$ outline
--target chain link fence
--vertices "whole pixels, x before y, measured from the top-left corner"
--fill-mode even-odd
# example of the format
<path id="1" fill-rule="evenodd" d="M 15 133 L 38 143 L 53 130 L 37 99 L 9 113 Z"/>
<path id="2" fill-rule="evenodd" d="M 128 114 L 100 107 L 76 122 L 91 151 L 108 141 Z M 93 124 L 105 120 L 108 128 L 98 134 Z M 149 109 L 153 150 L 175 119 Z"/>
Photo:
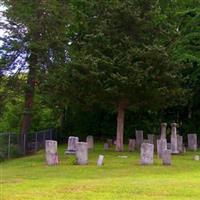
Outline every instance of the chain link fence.
<path id="1" fill-rule="evenodd" d="M 0 161 L 2 161 L 6 159 L 18 157 L 30 154 L 32 154 L 45 147 L 45 140 L 48 140 L 57 139 L 57 135 L 55 131 L 52 129 L 47 129 L 49 130 L 44 130 L 26 134 L 28 135 L 21 135 L 17 133 L 5 132 L 7 133 L 0 133 Z"/>

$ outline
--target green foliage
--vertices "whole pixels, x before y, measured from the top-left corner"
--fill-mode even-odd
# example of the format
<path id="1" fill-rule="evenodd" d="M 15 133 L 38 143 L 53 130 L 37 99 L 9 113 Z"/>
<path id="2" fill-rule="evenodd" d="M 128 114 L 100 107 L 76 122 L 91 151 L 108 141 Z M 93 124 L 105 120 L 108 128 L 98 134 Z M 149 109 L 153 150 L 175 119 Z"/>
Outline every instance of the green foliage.
<path id="1" fill-rule="evenodd" d="M 94 134 L 98 137 L 102 136 L 113 137 L 115 132 L 115 107 L 121 100 L 128 104 L 125 131 L 127 138 L 132 136 L 134 129 L 144 129 L 146 133 L 150 132 L 157 133 L 158 124 L 162 121 L 177 121 L 183 124 L 183 133 L 200 130 L 198 123 L 200 116 L 199 105 L 200 84 L 199 55 L 200 35 L 199 28 L 200 12 L 199 8 L 200 4 L 198 0 L 161 1 L 153 0 L 110 0 L 106 1 L 88 0 L 65 1 L 61 0 L 34 0 L 30 1 L 24 0 L 2 0 L 1 3 L 8 7 L 4 14 L 9 22 L 0 24 L 1 28 L 6 29 L 10 33 L 3 38 L 3 45 L 0 49 L 0 130 L 7 130 L 18 131 L 21 122 L 20 118 L 24 105 L 22 92 L 30 90 L 30 85 L 26 81 L 31 68 L 35 68 L 34 86 L 36 87 L 35 94 L 35 101 L 32 111 L 33 122 L 32 120 L 31 130 L 36 130 L 60 126 L 64 137 L 74 133 L 84 137 L 88 134 Z M 192 118 L 188 120 L 188 110 L 192 111 Z"/>
<path id="2" fill-rule="evenodd" d="M 170 101 L 165 97 L 169 97 L 178 82 L 179 76 L 178 77 L 179 66 L 171 58 L 169 50 L 165 44 L 170 42 L 168 36 L 175 30 L 164 30 L 169 27 L 165 14 L 164 16 L 155 1 L 109 1 L 104 3 L 84 0 L 73 4 L 75 16 L 74 35 L 74 41 L 72 42 L 71 55 L 72 61 L 69 66 L 68 75 L 68 79 L 70 83 L 69 93 L 72 99 L 84 101 L 85 104 L 91 104 L 94 102 L 100 102 L 105 105 L 115 105 L 121 101 L 128 101 L 129 105 L 136 109 L 140 107 L 148 107 L 152 109 L 168 103 Z"/>

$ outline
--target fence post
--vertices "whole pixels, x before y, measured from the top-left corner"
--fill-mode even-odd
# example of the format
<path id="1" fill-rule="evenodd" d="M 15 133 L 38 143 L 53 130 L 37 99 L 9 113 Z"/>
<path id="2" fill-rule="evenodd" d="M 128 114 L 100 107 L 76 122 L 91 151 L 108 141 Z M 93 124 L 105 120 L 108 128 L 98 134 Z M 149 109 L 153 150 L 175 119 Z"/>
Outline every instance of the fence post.
<path id="1" fill-rule="evenodd" d="M 24 151 L 24 155 L 26 155 L 26 134 L 24 134 L 23 137 L 23 145 Z"/>
<path id="2" fill-rule="evenodd" d="M 9 131 L 8 136 L 8 155 L 7 155 L 9 160 L 10 157 L 10 149 L 11 137 L 10 139 L 11 136 Z"/>
<path id="3" fill-rule="evenodd" d="M 44 132 L 43 130 L 43 144 L 45 148 L 45 146 L 46 134 L 45 130 Z"/>
<path id="4" fill-rule="evenodd" d="M 52 140 L 52 129 L 50 129 L 50 140 Z"/>
<path id="5" fill-rule="evenodd" d="M 37 137 L 37 133 L 36 131 L 35 138 L 35 151 L 39 150 L 38 149 L 38 144 Z"/>

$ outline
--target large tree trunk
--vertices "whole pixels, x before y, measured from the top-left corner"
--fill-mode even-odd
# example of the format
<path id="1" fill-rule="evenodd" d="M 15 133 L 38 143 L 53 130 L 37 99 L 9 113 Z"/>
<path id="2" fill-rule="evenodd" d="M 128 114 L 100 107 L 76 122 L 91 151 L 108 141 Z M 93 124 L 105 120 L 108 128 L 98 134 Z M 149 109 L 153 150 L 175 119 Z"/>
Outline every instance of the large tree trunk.
<path id="1" fill-rule="evenodd" d="M 25 91 L 24 109 L 22 119 L 21 131 L 20 138 L 20 145 L 21 153 L 25 155 L 26 153 L 26 136 L 30 128 L 31 124 L 31 120 L 32 114 L 33 104 L 35 89 L 35 81 L 36 71 L 34 67 L 30 67 L 29 69 L 27 83 Z"/>
<path id="2" fill-rule="evenodd" d="M 31 123 L 31 118 L 33 106 L 34 97 L 35 89 L 35 81 L 36 83 L 35 76 L 35 69 L 32 67 L 30 67 L 30 69 L 28 73 L 27 87 L 25 91 L 25 102 L 23 115 L 22 120 L 21 134 L 23 135 L 28 133 Z"/>
<path id="3" fill-rule="evenodd" d="M 116 145 L 116 151 L 123 151 L 123 145 L 124 129 L 124 120 L 125 112 L 125 108 L 124 104 L 120 102 L 118 105 L 117 112 L 117 130 Z"/>
<path id="4" fill-rule="evenodd" d="M 21 126 L 20 143 L 21 154 L 26 154 L 26 146 L 27 142 L 26 140 L 27 136 L 26 136 L 30 128 L 31 124 L 32 113 L 34 98 L 35 89 L 36 77 L 36 71 L 35 67 L 37 60 L 36 56 L 31 56 L 30 59 L 30 65 L 28 74 L 26 87 L 25 92 L 24 110 L 23 113 Z"/>

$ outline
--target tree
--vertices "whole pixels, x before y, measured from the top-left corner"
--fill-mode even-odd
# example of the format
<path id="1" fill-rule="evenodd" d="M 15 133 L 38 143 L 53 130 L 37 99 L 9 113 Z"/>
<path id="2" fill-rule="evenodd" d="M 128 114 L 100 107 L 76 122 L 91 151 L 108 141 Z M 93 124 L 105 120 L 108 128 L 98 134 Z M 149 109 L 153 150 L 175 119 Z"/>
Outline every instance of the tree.
<path id="1" fill-rule="evenodd" d="M 41 84 L 46 74 L 52 69 L 66 62 L 66 56 L 67 36 L 66 38 L 68 18 L 67 5 L 63 0 L 36 0 L 30 1 L 22 0 L 18 1 L 12 0 L 2 0 L 2 4 L 7 8 L 4 14 L 6 18 L 6 22 L 2 22 L 1 27 L 8 32 L 3 39 L 3 45 L 0 51 L 1 57 L 1 71 L 4 71 L 4 76 L 10 75 L 9 78 L 15 77 L 22 72 L 27 72 L 27 81 L 24 89 L 25 93 L 24 108 L 21 129 L 21 134 L 23 135 L 28 133 L 31 123 L 32 113 L 34 101 L 35 90 L 37 85 Z"/>
<path id="2" fill-rule="evenodd" d="M 141 1 L 133 1 L 129 0 L 125 1 L 117 0 L 104 1 L 104 3 L 97 1 L 80 0 L 72 3 L 72 7 L 75 14 L 74 19 L 74 23 L 71 27 L 72 33 L 72 43 L 70 51 L 71 62 L 69 65 L 67 75 L 70 85 L 68 89 L 68 93 L 72 101 L 77 101 L 87 105 L 99 102 L 104 106 L 117 108 L 117 131 L 116 136 L 117 140 L 116 151 L 123 151 L 124 121 L 125 110 L 129 108 L 136 110 L 141 107 L 148 109 L 155 109 L 161 106 L 166 107 L 170 98 L 178 93 L 177 87 L 179 66 L 172 59 L 169 50 L 171 46 L 170 40 L 176 31 L 170 26 L 157 1 L 149 1 L 145 0 Z"/>

